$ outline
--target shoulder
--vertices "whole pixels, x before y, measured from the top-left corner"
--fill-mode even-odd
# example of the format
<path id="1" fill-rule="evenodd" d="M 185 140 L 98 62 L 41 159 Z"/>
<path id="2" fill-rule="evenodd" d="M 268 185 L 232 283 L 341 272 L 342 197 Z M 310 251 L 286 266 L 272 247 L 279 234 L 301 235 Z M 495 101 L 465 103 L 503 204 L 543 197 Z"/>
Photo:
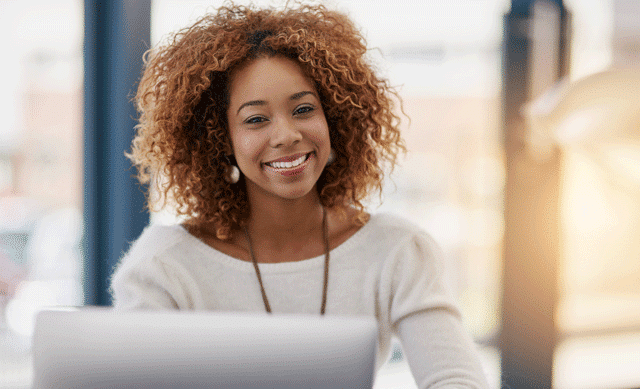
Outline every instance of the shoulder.
<path id="1" fill-rule="evenodd" d="M 158 258 L 176 246 L 183 244 L 188 240 L 188 233 L 180 225 L 152 225 L 146 227 L 141 234 L 139 238 L 134 241 L 127 252 L 121 259 L 118 268 L 129 266 L 141 265 L 150 261 L 154 258 Z"/>
<path id="2" fill-rule="evenodd" d="M 369 221 L 353 236 L 343 245 L 358 258 L 376 258 L 385 262 L 389 261 L 393 262 L 402 258 L 413 257 L 421 259 L 432 259 L 440 255 L 440 250 L 434 240 L 419 226 L 402 217 L 387 213 L 376 213 L 370 215 Z"/>
<path id="3" fill-rule="evenodd" d="M 188 234 L 181 225 L 150 225 L 145 228 L 140 236 L 132 245 L 129 251 L 130 254 L 136 254 L 140 252 L 149 253 L 151 252 L 157 254 L 161 253 L 176 245 L 183 243 L 188 238 Z"/>
<path id="4" fill-rule="evenodd" d="M 370 220 L 371 226 L 375 233 L 374 238 L 368 242 L 378 254 L 384 257 L 380 270 L 380 280 L 381 288 L 391 296 L 398 296 L 393 305 L 392 317 L 401 318 L 413 312 L 437 305 L 456 307 L 449 299 L 450 289 L 445 277 L 447 271 L 444 256 L 439 246 L 432 237 L 420 227 L 407 219 L 389 214 L 378 214 Z"/>
<path id="5" fill-rule="evenodd" d="M 392 241 L 396 242 L 417 239 L 415 238 L 431 240 L 430 236 L 421 228 L 412 222 L 400 216 L 388 213 L 372 214 L 368 223 L 363 228 L 367 234 L 369 240 Z"/>
<path id="6" fill-rule="evenodd" d="M 141 235 L 132 245 L 116 266 L 110 280 L 110 292 L 116 307 L 179 307 L 178 301 L 184 301 L 177 298 L 182 295 L 176 291 L 176 281 L 174 273 L 175 265 L 171 258 L 176 256 L 171 254 L 182 245 L 188 244 L 189 234 L 180 226 L 150 225 L 144 229 Z"/>

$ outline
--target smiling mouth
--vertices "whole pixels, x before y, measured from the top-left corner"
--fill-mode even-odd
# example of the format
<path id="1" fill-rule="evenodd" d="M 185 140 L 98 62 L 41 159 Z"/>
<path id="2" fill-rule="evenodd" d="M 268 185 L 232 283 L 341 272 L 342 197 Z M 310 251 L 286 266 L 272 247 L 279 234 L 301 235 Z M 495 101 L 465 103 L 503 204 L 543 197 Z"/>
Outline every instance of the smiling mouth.
<path id="1" fill-rule="evenodd" d="M 299 166 L 308 160 L 312 153 L 310 152 L 292 161 L 282 162 L 267 162 L 263 164 L 274 169 L 291 169 Z"/>

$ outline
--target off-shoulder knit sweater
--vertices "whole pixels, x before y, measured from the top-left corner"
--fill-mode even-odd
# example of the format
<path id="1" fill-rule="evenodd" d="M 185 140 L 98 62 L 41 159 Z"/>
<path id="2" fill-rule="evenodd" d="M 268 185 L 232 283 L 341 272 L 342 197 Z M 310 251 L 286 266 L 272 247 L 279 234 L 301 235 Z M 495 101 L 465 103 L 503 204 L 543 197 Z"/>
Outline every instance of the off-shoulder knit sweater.
<path id="1" fill-rule="evenodd" d="M 401 342 L 412 372 L 419 388 L 486 388 L 487 384 L 473 343 L 461 324 L 460 314 L 443 280 L 443 262 L 434 241 L 417 227 L 400 218 L 385 214 L 374 214 L 364 226 L 350 238 L 330 252 L 330 260 L 326 315 L 359 315 L 376 317 L 379 326 L 377 366 L 381 366 L 389 356 L 391 335 L 397 335 Z M 152 225 L 146 228 L 119 263 L 112 279 L 111 290 L 116 309 L 165 309 L 260 312 L 265 309 L 253 264 L 227 255 L 211 247 L 189 233 L 180 225 L 168 226 Z M 319 314 L 322 296 L 324 255 L 300 261 L 259 264 L 265 290 L 274 314 L 285 313 Z"/>

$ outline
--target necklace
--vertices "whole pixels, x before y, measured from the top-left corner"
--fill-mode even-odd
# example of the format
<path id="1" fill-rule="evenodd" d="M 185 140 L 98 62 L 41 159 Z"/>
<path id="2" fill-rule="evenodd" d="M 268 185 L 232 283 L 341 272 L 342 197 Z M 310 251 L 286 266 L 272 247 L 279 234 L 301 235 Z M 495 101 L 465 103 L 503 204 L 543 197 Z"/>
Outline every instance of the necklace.
<path id="1" fill-rule="evenodd" d="M 323 234 L 323 240 L 325 252 L 324 274 L 323 287 L 323 294 L 320 314 L 324 315 L 326 306 L 328 283 L 328 275 L 330 254 L 328 238 L 328 229 L 326 221 L 326 212 L 323 206 L 322 226 Z M 254 252 L 251 240 L 246 225 L 243 227 L 248 244 L 251 257 L 261 290 L 263 301 L 267 312 L 271 314 L 271 309 L 263 284 L 260 271 L 258 265 Z"/>

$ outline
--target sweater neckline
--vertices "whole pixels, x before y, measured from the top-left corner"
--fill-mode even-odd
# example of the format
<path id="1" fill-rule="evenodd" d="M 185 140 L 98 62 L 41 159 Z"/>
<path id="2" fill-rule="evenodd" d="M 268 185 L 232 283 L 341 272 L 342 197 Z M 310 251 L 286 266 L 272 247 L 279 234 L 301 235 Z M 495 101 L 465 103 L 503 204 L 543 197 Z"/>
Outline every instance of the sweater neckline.
<path id="1" fill-rule="evenodd" d="M 232 267 L 247 271 L 254 271 L 253 264 L 227 254 L 207 244 L 193 235 L 182 225 L 175 225 L 184 236 L 186 242 L 206 256 Z M 268 273 L 286 271 L 294 271 L 298 270 L 318 267 L 324 265 L 324 253 L 317 256 L 297 261 L 291 261 L 275 263 L 259 263 L 261 271 Z M 345 241 L 330 251 L 332 258 L 338 258 L 342 257 L 343 252 L 351 250 L 355 246 L 359 245 L 366 235 L 371 227 L 373 219 L 378 217 L 370 213 L 370 217 L 366 224 Z"/>

